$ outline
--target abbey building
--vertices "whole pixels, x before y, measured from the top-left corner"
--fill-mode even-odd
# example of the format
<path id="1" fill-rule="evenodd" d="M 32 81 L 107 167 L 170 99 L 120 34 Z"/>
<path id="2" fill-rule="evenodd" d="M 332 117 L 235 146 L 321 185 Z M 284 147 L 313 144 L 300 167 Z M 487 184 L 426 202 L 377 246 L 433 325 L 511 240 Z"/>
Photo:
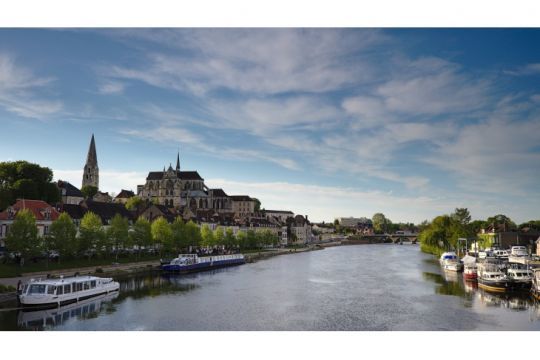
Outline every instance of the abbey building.
<path id="1" fill-rule="evenodd" d="M 206 210 L 213 210 L 218 213 L 232 213 L 232 199 L 221 189 L 211 189 L 206 186 L 203 179 L 197 171 L 182 171 L 180 167 L 179 153 L 174 170 L 171 165 L 162 171 L 157 171 L 149 172 L 144 185 L 138 185 L 137 189 L 137 193 L 139 197 L 167 207 L 182 208 L 194 214 Z"/>
<path id="2" fill-rule="evenodd" d="M 92 134 L 90 145 L 87 156 L 86 165 L 85 163 L 82 182 L 82 188 L 86 185 L 94 186 L 99 189 L 99 172 L 94 135 Z"/>

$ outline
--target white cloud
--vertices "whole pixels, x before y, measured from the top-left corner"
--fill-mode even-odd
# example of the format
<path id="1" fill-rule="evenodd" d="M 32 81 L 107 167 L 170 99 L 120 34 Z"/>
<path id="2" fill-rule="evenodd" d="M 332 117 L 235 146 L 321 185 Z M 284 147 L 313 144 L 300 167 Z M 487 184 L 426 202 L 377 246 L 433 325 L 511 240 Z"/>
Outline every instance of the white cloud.
<path id="1" fill-rule="evenodd" d="M 131 190 L 136 192 L 137 188 L 137 185 L 145 183 L 147 173 L 136 172 L 132 171 L 125 172 L 116 170 L 100 169 L 99 173 L 100 183 L 100 191 L 118 194 L 122 189 Z M 81 188 L 83 171 L 81 170 L 69 170 L 55 169 L 53 172 L 55 181 L 60 180 L 68 181 L 69 182 L 78 188 Z"/>
<path id="2" fill-rule="evenodd" d="M 124 92 L 125 86 L 123 83 L 119 82 L 114 82 L 110 81 L 100 85 L 98 89 L 99 93 L 107 95 L 112 94 L 121 94 Z"/>
<path id="3" fill-rule="evenodd" d="M 7 54 L 0 53 L 0 106 L 4 107 L 6 110 L 24 117 L 35 118 L 41 118 L 59 112 L 63 107 L 62 101 L 53 101 L 39 97 L 34 90 L 44 87 L 50 84 L 55 79 L 35 76 L 32 71 L 16 63 L 14 58 Z"/>
<path id="4" fill-rule="evenodd" d="M 506 74 L 518 76 L 523 76 L 540 74 L 540 63 L 531 63 L 515 69 L 505 71 Z"/>

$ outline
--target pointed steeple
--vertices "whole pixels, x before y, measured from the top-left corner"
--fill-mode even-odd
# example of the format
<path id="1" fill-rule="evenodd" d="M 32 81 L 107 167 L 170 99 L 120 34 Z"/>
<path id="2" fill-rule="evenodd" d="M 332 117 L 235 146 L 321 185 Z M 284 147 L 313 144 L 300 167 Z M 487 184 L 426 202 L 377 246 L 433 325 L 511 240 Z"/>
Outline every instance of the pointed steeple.
<path id="1" fill-rule="evenodd" d="M 179 155 L 179 151 L 178 149 L 177 160 L 176 167 L 176 171 L 179 172 L 180 170 L 180 164 Z"/>
<path id="2" fill-rule="evenodd" d="M 92 134 L 89 150 L 88 151 L 86 164 L 89 165 L 93 166 L 97 166 L 97 156 L 95 144 L 94 134 Z"/>
<path id="3" fill-rule="evenodd" d="M 99 171 L 97 159 L 96 145 L 95 144 L 94 134 L 92 134 L 91 140 L 88 152 L 87 157 L 86 163 L 84 167 L 82 186 L 88 185 L 93 186 L 99 189 Z"/>

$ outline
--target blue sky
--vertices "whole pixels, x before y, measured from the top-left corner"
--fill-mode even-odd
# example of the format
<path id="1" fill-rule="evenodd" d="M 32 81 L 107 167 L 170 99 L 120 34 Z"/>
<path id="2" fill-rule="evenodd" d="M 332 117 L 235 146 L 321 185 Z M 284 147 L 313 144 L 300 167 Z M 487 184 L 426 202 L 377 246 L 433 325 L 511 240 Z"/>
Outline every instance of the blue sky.
<path id="1" fill-rule="evenodd" d="M 456 207 L 468 207 L 475 219 L 503 213 L 520 222 L 540 218 L 540 139 L 540 30 L 527 29 L 94 29 L 77 30 L 1 29 L 0 34 L 0 161 L 26 159 L 54 169 L 55 176 L 79 185 L 91 134 L 96 137 L 102 191 L 117 192 L 142 184 L 148 171 L 159 170 L 174 162 L 179 148 L 183 170 L 198 170 L 210 187 L 222 187 L 229 194 L 247 194 L 259 198 L 266 208 L 290 209 L 316 220 L 330 221 L 339 216 L 370 216 L 381 211 L 394 221 L 419 221 L 452 211 Z"/>

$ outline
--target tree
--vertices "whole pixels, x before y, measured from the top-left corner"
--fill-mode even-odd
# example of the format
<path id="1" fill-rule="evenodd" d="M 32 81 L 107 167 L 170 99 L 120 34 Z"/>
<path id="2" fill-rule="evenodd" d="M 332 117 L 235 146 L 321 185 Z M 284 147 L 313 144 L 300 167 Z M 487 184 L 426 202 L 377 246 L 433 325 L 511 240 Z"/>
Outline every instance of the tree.
<path id="1" fill-rule="evenodd" d="M 19 252 L 23 258 L 35 254 L 39 251 L 40 240 L 39 239 L 34 215 L 28 209 L 23 209 L 18 212 L 12 224 L 9 229 L 5 242 L 7 248 L 13 252 Z"/>
<path id="2" fill-rule="evenodd" d="M 129 234 L 131 241 L 138 249 L 138 255 L 139 257 L 141 247 L 145 247 L 150 246 L 152 242 L 151 225 L 149 221 L 142 217 L 139 217 L 135 223 L 132 230 Z"/>
<path id="3" fill-rule="evenodd" d="M 468 225 L 471 220 L 471 216 L 467 208 L 456 208 L 454 213 L 452 215 L 453 218 L 457 221 L 464 226 Z"/>
<path id="4" fill-rule="evenodd" d="M 457 239 L 462 236 L 463 227 L 453 216 L 447 215 L 442 215 L 433 219 L 433 220 L 428 226 L 423 229 L 419 235 L 419 239 L 421 243 L 421 247 L 422 251 L 430 253 L 439 254 L 446 250 L 455 250 L 458 246 Z"/>
<path id="5" fill-rule="evenodd" d="M 171 243 L 172 239 L 172 232 L 171 228 L 165 218 L 159 217 L 153 221 L 151 225 L 151 229 L 152 239 L 155 247 L 159 248 L 159 254 L 161 257 L 162 251 L 164 246 Z"/>
<path id="6" fill-rule="evenodd" d="M 77 248 L 77 238 L 76 240 L 77 229 L 68 213 L 61 213 L 57 220 L 52 223 L 48 237 L 49 246 L 50 248 L 58 251 L 62 257 L 68 258 L 76 254 Z"/>
<path id="7" fill-rule="evenodd" d="M 187 239 L 189 246 L 197 247 L 200 246 L 201 242 L 202 242 L 201 233 L 199 228 L 194 222 L 190 220 L 185 226 L 185 231 Z"/>
<path id="8" fill-rule="evenodd" d="M 200 233 L 201 231 L 201 236 L 202 240 L 201 245 L 207 247 L 213 247 L 215 244 L 215 239 L 213 231 L 210 228 L 207 224 L 204 224 L 201 228 Z"/>
<path id="9" fill-rule="evenodd" d="M 392 222 L 388 219 L 386 218 L 384 214 L 380 213 L 377 213 L 373 215 L 372 220 L 373 226 L 375 233 L 384 233 L 388 231 L 388 227 Z"/>
<path id="10" fill-rule="evenodd" d="M 215 230 L 214 229 L 214 234 L 215 244 L 218 245 L 222 246 L 225 245 L 225 236 L 223 228 L 221 226 L 217 226 Z"/>
<path id="11" fill-rule="evenodd" d="M 119 247 L 125 247 L 129 240 L 129 236 L 128 232 L 129 228 L 129 224 L 128 220 L 117 213 L 112 219 L 109 227 L 106 232 L 107 240 L 107 244 L 113 246 L 115 250 L 115 256 L 117 260 L 118 258 Z"/>
<path id="12" fill-rule="evenodd" d="M 138 196 L 134 196 L 130 198 L 129 198 L 126 203 L 125 206 L 127 210 L 132 211 L 137 211 L 144 205 L 145 201 L 139 197 Z"/>
<path id="13" fill-rule="evenodd" d="M 85 253 L 90 258 L 92 254 L 96 250 L 101 253 L 103 250 L 103 245 L 106 239 L 102 224 L 101 218 L 93 212 L 89 211 L 81 219 L 78 249 L 80 253 Z"/>
<path id="14" fill-rule="evenodd" d="M 247 248 L 247 236 L 246 232 L 242 231 L 238 231 L 236 236 L 238 245 L 241 250 L 243 250 Z"/>
<path id="15" fill-rule="evenodd" d="M 246 238 L 247 248 L 252 249 L 253 249 L 257 248 L 258 244 L 258 239 L 256 234 L 255 231 L 251 230 L 248 230 L 247 233 Z"/>
<path id="16" fill-rule="evenodd" d="M 234 235 L 232 228 L 228 227 L 225 232 L 224 241 L 224 245 L 227 249 L 231 249 L 235 247 L 237 244 L 236 238 Z"/>
<path id="17" fill-rule="evenodd" d="M 53 173 L 50 168 L 44 167 L 25 161 L 17 161 L 13 162 L 0 162 L 0 211 L 12 204 L 18 198 L 42 200 L 48 203 L 55 203 L 61 200 L 60 191 L 52 181 L 53 177 Z"/>
<path id="18" fill-rule="evenodd" d="M 180 249 L 187 248 L 189 245 L 188 239 L 186 235 L 185 226 L 184 222 L 181 217 L 177 217 L 171 225 L 172 234 L 173 240 L 173 245 L 177 253 Z"/>
<path id="19" fill-rule="evenodd" d="M 257 212 L 261 210 L 261 203 L 257 198 L 253 198 L 253 199 L 255 202 L 254 211 Z"/>
<path id="20" fill-rule="evenodd" d="M 98 192 L 98 188 L 94 186 L 90 185 L 84 185 L 81 189 L 81 191 L 86 199 L 90 199 L 94 197 L 97 193 Z"/>
<path id="21" fill-rule="evenodd" d="M 502 214 L 499 214 L 488 218 L 486 221 L 487 224 L 497 226 L 497 225 L 502 226 L 504 231 L 506 231 L 513 230 L 517 228 L 516 224 L 508 217 L 507 216 Z"/>

